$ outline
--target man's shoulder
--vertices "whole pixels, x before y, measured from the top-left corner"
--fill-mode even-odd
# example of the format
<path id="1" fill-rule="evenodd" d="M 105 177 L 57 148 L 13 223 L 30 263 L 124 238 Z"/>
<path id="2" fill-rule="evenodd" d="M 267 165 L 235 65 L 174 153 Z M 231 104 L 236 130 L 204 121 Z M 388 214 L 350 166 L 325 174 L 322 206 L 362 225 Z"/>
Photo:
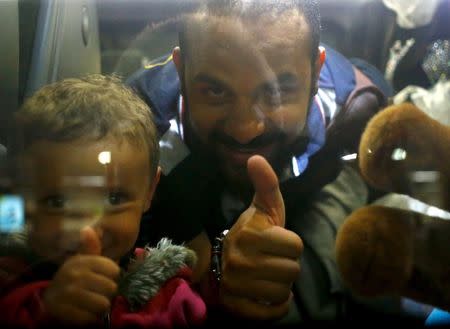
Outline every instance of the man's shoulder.
<path id="1" fill-rule="evenodd" d="M 177 71 L 172 59 L 172 55 L 166 55 L 159 58 L 137 71 L 126 79 L 125 83 L 135 91 L 147 104 L 153 114 L 158 131 L 162 136 L 170 127 L 170 120 L 177 115 L 177 106 L 180 95 L 180 85 Z"/>
<path id="2" fill-rule="evenodd" d="M 333 89 L 336 95 L 335 99 L 338 106 L 345 106 L 354 95 L 361 90 L 373 93 L 379 98 L 380 102 L 384 102 L 386 98 L 392 96 L 393 92 L 392 88 L 385 79 L 383 73 L 377 68 L 362 58 L 351 57 L 347 57 L 328 45 L 322 44 L 326 51 L 327 56 L 323 67 L 320 73 L 319 82 L 319 87 L 326 89 Z"/>
<path id="3" fill-rule="evenodd" d="M 177 73 L 176 68 L 172 60 L 172 56 L 170 54 L 166 54 L 154 60 L 148 64 L 144 66 L 135 72 L 125 80 L 126 84 L 133 87 L 142 87 L 148 89 L 157 88 L 156 82 L 173 82 L 178 81 L 178 77 Z"/>

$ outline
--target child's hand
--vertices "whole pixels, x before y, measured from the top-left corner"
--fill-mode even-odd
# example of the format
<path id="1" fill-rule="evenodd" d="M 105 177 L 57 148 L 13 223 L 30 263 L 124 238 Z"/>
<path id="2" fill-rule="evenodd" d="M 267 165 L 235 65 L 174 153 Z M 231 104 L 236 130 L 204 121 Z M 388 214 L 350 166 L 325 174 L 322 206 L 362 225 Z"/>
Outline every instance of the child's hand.
<path id="1" fill-rule="evenodd" d="M 86 228 L 81 232 L 82 249 L 80 254 L 67 259 L 59 269 L 51 282 L 44 295 L 44 302 L 50 314 L 59 320 L 71 324 L 82 325 L 95 322 L 99 317 L 110 309 L 110 302 L 117 290 L 116 280 L 119 276 L 120 268 L 116 263 L 109 259 L 101 256 L 101 243 L 99 238 L 92 228 Z"/>

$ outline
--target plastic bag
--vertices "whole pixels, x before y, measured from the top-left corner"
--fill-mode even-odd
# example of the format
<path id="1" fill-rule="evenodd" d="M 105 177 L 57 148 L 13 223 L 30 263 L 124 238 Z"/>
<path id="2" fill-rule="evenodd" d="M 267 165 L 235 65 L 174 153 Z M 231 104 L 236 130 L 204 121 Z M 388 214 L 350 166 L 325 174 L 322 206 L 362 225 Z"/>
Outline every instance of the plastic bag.
<path id="1" fill-rule="evenodd" d="M 397 23 L 401 28 L 410 29 L 421 27 L 427 25 L 431 22 L 434 15 L 439 4 L 439 0 L 383 0 L 384 5 L 397 13 Z"/>

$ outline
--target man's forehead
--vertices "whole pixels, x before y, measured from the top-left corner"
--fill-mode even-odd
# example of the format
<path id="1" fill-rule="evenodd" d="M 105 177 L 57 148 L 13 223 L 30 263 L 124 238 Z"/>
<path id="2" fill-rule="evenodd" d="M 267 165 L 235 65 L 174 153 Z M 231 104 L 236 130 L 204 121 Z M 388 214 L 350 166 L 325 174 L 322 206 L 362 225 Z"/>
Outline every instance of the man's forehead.
<path id="1" fill-rule="evenodd" d="M 205 50 L 213 48 L 220 48 L 245 47 L 269 53 L 272 52 L 281 52 L 282 49 L 310 48 L 310 43 L 309 28 L 307 23 L 302 14 L 295 10 L 289 10 L 275 17 L 269 14 L 256 17 L 214 16 L 199 15 L 194 19 L 187 34 L 190 42 L 190 51 L 193 52 L 195 57 L 201 57 Z"/>
<path id="2" fill-rule="evenodd" d="M 189 45 L 189 55 L 190 69 L 195 70 L 200 65 L 214 66 L 216 62 L 234 60 L 239 60 L 243 65 L 245 61 L 251 66 L 261 63 L 274 69 L 281 66 L 292 66 L 293 63 L 310 62 L 311 46 L 308 26 L 302 16 L 295 12 L 291 15 L 286 15 L 285 19 L 275 19 L 271 17 L 263 17 L 259 20 L 248 19 L 244 20 L 234 17 L 209 17 L 201 19 L 198 23 L 204 22 L 205 24 L 194 24 L 192 30 L 188 31 Z"/>

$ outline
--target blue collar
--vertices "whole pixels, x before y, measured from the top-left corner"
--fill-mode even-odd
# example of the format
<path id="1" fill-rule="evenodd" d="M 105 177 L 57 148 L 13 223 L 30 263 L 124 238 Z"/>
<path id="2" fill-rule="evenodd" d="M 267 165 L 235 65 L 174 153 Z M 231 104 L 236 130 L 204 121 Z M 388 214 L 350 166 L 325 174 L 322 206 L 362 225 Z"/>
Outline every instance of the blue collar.
<path id="1" fill-rule="evenodd" d="M 294 175 L 297 176 L 301 175 L 306 169 L 309 163 L 309 158 L 320 150 L 323 146 L 325 144 L 326 134 L 325 118 L 321 109 L 321 103 L 319 98 L 315 96 L 312 103 L 307 119 L 307 126 L 309 142 L 304 153 L 294 157 L 296 161 L 297 169 L 294 162 Z"/>

